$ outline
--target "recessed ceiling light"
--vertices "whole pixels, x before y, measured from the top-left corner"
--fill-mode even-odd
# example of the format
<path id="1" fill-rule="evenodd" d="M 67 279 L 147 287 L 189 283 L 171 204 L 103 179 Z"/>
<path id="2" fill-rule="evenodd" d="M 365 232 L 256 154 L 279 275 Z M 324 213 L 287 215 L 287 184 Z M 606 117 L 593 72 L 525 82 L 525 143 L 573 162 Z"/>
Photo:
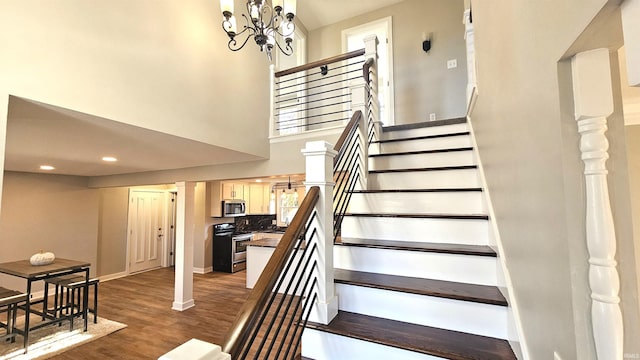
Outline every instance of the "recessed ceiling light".
<path id="1" fill-rule="evenodd" d="M 106 156 L 102 158 L 103 161 L 108 162 L 116 162 L 117 160 L 117 158 L 109 156 Z"/>
<path id="2" fill-rule="evenodd" d="M 41 165 L 39 168 L 42 170 L 49 171 L 53 170 L 56 168 L 50 165 Z"/>
<path id="3" fill-rule="evenodd" d="M 258 183 L 262 182 L 262 179 L 256 179 L 256 183 L 257 181 Z"/>

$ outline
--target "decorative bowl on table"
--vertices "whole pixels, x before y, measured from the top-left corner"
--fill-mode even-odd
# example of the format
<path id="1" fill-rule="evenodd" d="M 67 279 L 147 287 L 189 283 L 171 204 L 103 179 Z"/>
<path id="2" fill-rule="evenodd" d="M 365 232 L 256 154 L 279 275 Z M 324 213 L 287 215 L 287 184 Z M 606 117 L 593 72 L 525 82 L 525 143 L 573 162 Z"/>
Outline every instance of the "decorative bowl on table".
<path id="1" fill-rule="evenodd" d="M 46 265 L 53 263 L 55 259 L 55 255 L 51 252 L 47 252 L 41 251 L 40 252 L 35 254 L 30 257 L 30 261 L 31 265 L 35 266 L 39 266 Z"/>

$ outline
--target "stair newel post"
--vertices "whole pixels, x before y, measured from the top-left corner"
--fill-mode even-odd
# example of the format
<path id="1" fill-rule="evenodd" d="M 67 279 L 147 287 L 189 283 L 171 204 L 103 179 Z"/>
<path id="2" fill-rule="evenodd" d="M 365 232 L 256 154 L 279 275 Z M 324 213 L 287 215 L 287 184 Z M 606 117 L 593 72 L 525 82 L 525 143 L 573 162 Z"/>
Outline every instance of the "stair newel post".
<path id="1" fill-rule="evenodd" d="M 463 17 L 463 22 L 465 25 L 465 36 L 467 59 L 467 76 L 468 76 L 466 92 L 467 104 L 468 109 L 471 102 L 472 94 L 475 88 L 477 90 L 476 70 L 475 51 L 474 27 L 472 20 L 471 8 L 465 10 Z"/>
<path id="2" fill-rule="evenodd" d="M 365 46 L 365 61 L 372 61 L 369 71 L 367 102 L 367 112 L 363 114 L 367 117 L 367 122 L 371 122 L 374 134 L 373 136 L 374 140 L 380 140 L 380 128 L 381 124 L 380 119 L 380 108 L 378 94 L 378 55 L 377 51 L 379 40 L 376 35 L 371 35 L 364 38 Z"/>
<path id="3" fill-rule="evenodd" d="M 318 299 L 310 316 L 310 321 L 327 324 L 338 314 L 338 302 L 335 289 L 333 270 L 333 191 L 335 184 L 333 180 L 333 162 L 337 152 L 333 150 L 333 145 L 323 141 L 308 142 L 302 152 L 306 158 L 306 179 L 305 184 L 307 188 L 318 185 L 320 196 L 315 208 L 317 213 L 311 227 L 316 229 L 317 250 L 315 255 L 317 262 L 317 287 Z M 306 235 L 311 237 L 311 232 Z M 312 238 L 307 241 L 311 243 Z"/>
<path id="4" fill-rule="evenodd" d="M 619 290 L 620 284 L 615 257 L 616 253 L 616 238 L 609 197 L 606 162 L 609 156 L 607 151 L 609 146 L 605 133 L 607 129 L 607 118 L 613 111 L 613 103 L 610 67 L 609 49 L 597 49 L 575 55 L 572 62 L 573 85 L 575 108 L 575 116 L 581 136 L 580 147 L 585 168 L 586 210 L 586 237 L 589 256 L 589 284 L 591 289 L 592 307 L 591 311 L 593 335 L 598 359 L 623 359 L 623 323 L 620 306 Z"/>
<path id="5" fill-rule="evenodd" d="M 364 38 L 365 48 L 365 63 L 371 59 L 372 63 L 369 67 L 363 67 L 363 76 L 351 82 L 350 86 L 351 96 L 352 112 L 361 111 L 363 115 L 358 124 L 358 134 L 360 146 L 359 173 L 360 180 L 356 188 L 363 190 L 368 189 L 367 183 L 369 146 L 368 142 L 369 136 L 369 124 L 372 124 L 374 133 L 373 138 L 378 139 L 379 114 L 379 110 L 377 94 L 377 78 L 376 74 L 377 58 L 377 47 L 378 41 L 376 35 L 372 35 Z"/>
<path id="6" fill-rule="evenodd" d="M 269 132 L 270 136 L 275 136 L 275 128 L 276 130 L 275 121 L 276 123 L 275 104 L 276 93 L 275 84 L 275 65 L 271 64 L 269 67 L 270 75 L 270 93 L 271 97 L 270 101 Z"/>

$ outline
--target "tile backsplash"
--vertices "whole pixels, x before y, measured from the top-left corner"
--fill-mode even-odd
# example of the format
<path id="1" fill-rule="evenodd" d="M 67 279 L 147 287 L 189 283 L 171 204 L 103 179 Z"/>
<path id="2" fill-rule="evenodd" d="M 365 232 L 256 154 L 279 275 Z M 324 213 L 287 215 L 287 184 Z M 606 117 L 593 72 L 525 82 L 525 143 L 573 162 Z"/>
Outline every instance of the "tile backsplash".
<path id="1" fill-rule="evenodd" d="M 235 220 L 236 231 L 246 232 L 264 230 L 272 230 L 276 228 L 276 225 L 272 224 L 276 220 L 276 215 L 275 214 L 271 215 L 248 215 L 241 217 L 236 217 Z"/>

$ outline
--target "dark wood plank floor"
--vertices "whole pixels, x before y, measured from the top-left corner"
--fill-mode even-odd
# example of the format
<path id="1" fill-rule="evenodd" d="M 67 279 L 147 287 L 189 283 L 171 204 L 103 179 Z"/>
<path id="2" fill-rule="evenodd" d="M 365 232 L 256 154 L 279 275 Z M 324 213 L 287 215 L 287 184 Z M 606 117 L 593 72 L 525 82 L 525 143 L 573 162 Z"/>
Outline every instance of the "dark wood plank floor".
<path id="1" fill-rule="evenodd" d="M 172 268 L 165 268 L 110 281 L 101 282 L 99 292 L 99 316 L 127 324 L 127 328 L 71 350 L 51 358 L 57 360 L 85 359 L 155 359 L 193 337 L 216 344 L 221 344 L 236 314 L 249 293 L 245 286 L 245 271 L 233 274 L 215 273 L 194 276 L 194 293 L 195 307 L 182 312 L 171 310 L 173 299 L 174 272 Z"/>

